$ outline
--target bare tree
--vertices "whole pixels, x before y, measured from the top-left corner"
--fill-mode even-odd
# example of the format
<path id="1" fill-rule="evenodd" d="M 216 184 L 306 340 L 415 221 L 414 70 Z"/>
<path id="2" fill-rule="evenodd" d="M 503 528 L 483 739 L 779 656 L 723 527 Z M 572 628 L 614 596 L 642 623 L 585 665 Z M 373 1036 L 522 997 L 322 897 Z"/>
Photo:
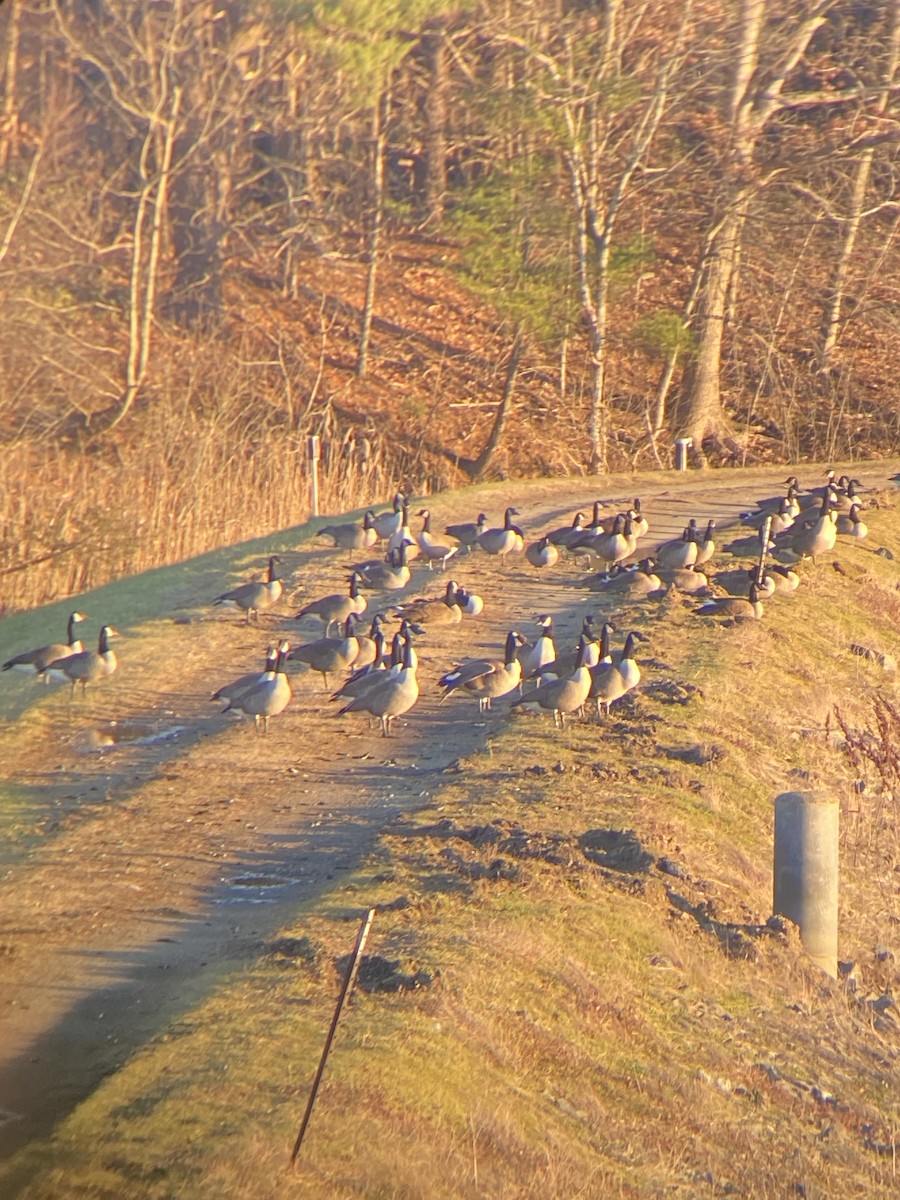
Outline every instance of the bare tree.
<path id="1" fill-rule="evenodd" d="M 619 3 L 607 7 L 602 63 L 608 78 L 589 79 L 587 92 L 566 107 L 565 115 L 569 141 L 565 155 L 576 222 L 576 271 L 582 314 L 590 345 L 590 384 L 588 430 L 591 472 L 604 470 L 607 440 L 605 387 L 608 357 L 609 301 L 612 278 L 612 255 L 617 223 L 638 173 L 647 168 L 650 149 L 666 110 L 672 76 L 678 66 L 692 15 L 692 0 L 684 0 L 681 24 L 666 54 L 645 65 L 646 74 L 640 80 L 641 100 L 614 115 L 595 97 L 604 90 L 622 85 L 621 65 L 625 49 L 619 26 Z"/>
<path id="2" fill-rule="evenodd" d="M 741 0 L 733 30 L 730 82 L 720 95 L 722 131 L 719 186 L 714 202 L 701 264 L 702 275 L 694 324 L 697 348 L 685 371 L 673 418 L 677 434 L 692 438 L 699 462 L 705 462 L 700 446 L 707 435 L 718 438 L 730 428 L 721 398 L 720 377 L 723 343 L 744 229 L 751 201 L 769 179 L 759 170 L 755 153 L 768 126 L 785 108 L 813 102 L 812 96 L 789 92 L 789 80 L 836 0 L 807 0 L 803 5 L 789 4 L 790 12 L 777 10 L 771 0 Z"/>
<path id="3" fill-rule="evenodd" d="M 614 254 L 618 225 L 626 205 L 640 189 L 661 180 L 662 172 L 652 169 L 650 154 L 669 102 L 671 81 L 679 68 L 692 19 L 693 1 L 687 0 L 681 7 L 681 22 L 663 49 L 645 34 L 662 15 L 648 3 L 630 6 L 620 0 L 610 0 L 598 18 L 564 25 L 561 32 L 552 27 L 545 45 L 523 44 L 530 64 L 537 64 L 541 74 L 532 76 L 543 105 L 559 114 L 559 147 L 567 179 L 567 190 L 574 228 L 574 273 L 584 331 L 588 342 L 588 467 L 592 473 L 605 470 L 607 434 L 607 381 L 610 328 L 610 292 L 614 276 Z"/>
<path id="4" fill-rule="evenodd" d="M 831 368 L 842 325 L 842 315 L 858 238 L 863 220 L 888 210 L 898 213 L 900 209 L 893 197 L 867 208 L 867 200 L 878 148 L 888 136 L 892 142 L 897 138 L 896 113 L 891 114 L 900 62 L 900 0 L 889 0 L 887 7 L 888 29 L 880 82 L 875 90 L 875 100 L 869 109 L 866 132 L 856 139 L 859 148 L 850 182 L 848 203 L 844 214 L 836 213 L 829 204 L 823 205 L 823 211 L 839 228 L 838 252 L 833 259 L 829 282 L 824 299 L 818 351 L 818 365 L 823 372 Z"/>

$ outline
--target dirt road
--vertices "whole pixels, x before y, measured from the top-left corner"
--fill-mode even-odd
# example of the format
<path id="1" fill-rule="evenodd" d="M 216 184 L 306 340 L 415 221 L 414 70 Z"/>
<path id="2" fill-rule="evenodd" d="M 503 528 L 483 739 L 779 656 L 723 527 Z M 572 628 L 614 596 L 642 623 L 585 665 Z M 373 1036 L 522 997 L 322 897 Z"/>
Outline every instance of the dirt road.
<path id="1" fill-rule="evenodd" d="M 435 679 L 457 659 L 501 650 L 506 630 L 515 625 L 530 633 L 535 613 L 553 612 L 561 644 L 573 642 L 585 613 L 596 609 L 596 596 L 578 586 L 583 572 L 566 563 L 539 573 L 520 560 L 505 571 L 481 552 L 455 560 L 450 574 L 485 597 L 485 614 L 421 639 L 421 701 L 386 741 L 356 716 L 337 719 L 317 675 L 296 674 L 294 701 L 264 739 L 207 700 L 216 687 L 260 662 L 266 642 L 280 634 L 298 643 L 319 635 L 316 624 L 291 620 L 297 601 L 342 589 L 349 556 L 306 543 L 284 558 L 294 580 L 293 594 L 256 628 L 200 602 L 190 613 L 161 612 L 158 620 L 124 632 L 118 673 L 81 703 L 11 673 L 0 678 L 0 689 L 29 697 L 18 718 L 4 730 L 6 827 L 0 887 L 0 1157 L 44 1132 L 141 1045 L 209 991 L 306 905 L 327 893 L 331 882 L 363 856 L 387 821 L 423 802 L 447 768 L 472 753 L 508 719 L 502 708 L 479 719 L 476 705 L 456 698 L 439 707 Z M 600 480 L 598 492 L 585 479 L 516 483 L 430 498 L 436 527 L 486 511 L 498 524 L 505 503 L 515 504 L 528 534 L 568 522 L 577 507 L 588 512 L 596 494 L 616 509 L 640 494 L 651 526 L 647 546 L 678 534 L 690 516 L 727 525 L 758 496 L 776 493 L 786 470 L 763 470 Z M 449 576 L 419 567 L 405 595 L 438 593 Z M 853 471 L 872 487 L 884 486 L 898 463 L 857 464 Z M 802 483 L 821 484 L 821 468 L 802 469 Z"/>

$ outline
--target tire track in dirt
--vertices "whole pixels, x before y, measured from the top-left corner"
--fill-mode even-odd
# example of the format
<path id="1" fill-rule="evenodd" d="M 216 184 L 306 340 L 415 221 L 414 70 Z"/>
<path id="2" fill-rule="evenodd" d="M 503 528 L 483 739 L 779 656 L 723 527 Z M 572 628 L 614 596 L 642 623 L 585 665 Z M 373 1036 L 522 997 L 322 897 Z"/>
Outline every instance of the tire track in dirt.
<path id="1" fill-rule="evenodd" d="M 10 781 L 43 817 L 0 881 L 0 1109 L 12 1116 L 0 1125 L 0 1157 L 48 1130 L 107 1074 L 293 919 L 299 907 L 325 894 L 334 878 L 360 861 L 388 822 L 427 800 L 449 766 L 474 754 L 508 719 L 502 708 L 479 719 L 475 702 L 455 697 L 439 707 L 435 680 L 455 660 L 500 650 L 508 627 L 532 631 L 531 618 L 544 610 L 555 614 L 559 645 L 574 641 L 585 612 L 597 610 L 597 597 L 576 584 L 583 573 L 567 564 L 539 574 L 518 561 L 505 570 L 483 554 L 458 557 L 445 574 L 420 568 L 403 596 L 439 593 L 451 575 L 486 598 L 485 614 L 419 641 L 421 700 L 388 741 L 367 731 L 363 717 L 335 718 L 316 675 L 293 676 L 295 699 L 264 739 L 213 710 L 207 698 L 221 683 L 260 662 L 266 641 L 280 632 L 297 642 L 318 636 L 317 626 L 272 616 L 258 630 L 199 607 L 195 624 L 154 621 L 122 640 L 120 673 L 83 706 L 70 705 L 63 694 L 43 694 L 16 724 L 17 754 Z M 619 507 L 640 492 L 652 528 L 642 548 L 678 535 L 689 516 L 726 525 L 757 497 L 778 491 L 784 469 L 601 481 L 599 495 Z M 595 496 L 587 481 L 535 481 L 430 498 L 436 526 L 515 504 L 528 534 L 566 523 L 578 507 L 588 512 Z M 305 546 L 283 558 L 299 583 L 283 613 L 299 600 L 343 588 L 348 554 Z M 125 717 L 145 736 L 90 750 L 98 730 L 106 736 Z M 896 464 L 880 463 L 854 469 L 873 485 L 885 483 Z M 821 472 L 809 467 L 804 480 L 819 483 Z"/>

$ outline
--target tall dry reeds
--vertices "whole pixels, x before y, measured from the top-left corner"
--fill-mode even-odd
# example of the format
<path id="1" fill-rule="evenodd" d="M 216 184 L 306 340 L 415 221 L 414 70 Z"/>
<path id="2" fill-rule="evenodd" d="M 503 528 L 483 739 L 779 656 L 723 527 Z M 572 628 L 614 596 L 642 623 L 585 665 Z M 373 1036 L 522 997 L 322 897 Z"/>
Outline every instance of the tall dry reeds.
<path id="1" fill-rule="evenodd" d="M 302 523 L 310 517 L 307 438 L 313 431 L 321 435 L 323 452 L 319 472 L 320 511 L 338 512 L 388 500 L 400 482 L 424 491 L 428 480 L 408 478 L 414 462 L 386 445 L 375 429 L 364 433 L 338 421 L 327 404 L 299 417 L 252 390 L 250 378 L 217 379 L 215 389 L 195 390 L 184 400 L 173 387 L 164 397 L 148 400 L 131 423 L 93 446 L 59 446 L 49 434 L 21 438 L 6 445 L 0 485 L 0 614 L 48 603 L 128 575 Z"/>
<path id="2" fill-rule="evenodd" d="M 843 736 L 843 752 L 855 776 L 842 816 L 843 829 L 842 842 L 847 855 L 847 867 L 859 875 L 863 889 L 872 894 L 868 906 L 869 912 L 893 914 L 896 904 L 896 875 L 900 867 L 900 707 L 884 695 L 875 693 L 861 724 L 853 724 L 839 707 L 834 710 L 835 721 Z"/>

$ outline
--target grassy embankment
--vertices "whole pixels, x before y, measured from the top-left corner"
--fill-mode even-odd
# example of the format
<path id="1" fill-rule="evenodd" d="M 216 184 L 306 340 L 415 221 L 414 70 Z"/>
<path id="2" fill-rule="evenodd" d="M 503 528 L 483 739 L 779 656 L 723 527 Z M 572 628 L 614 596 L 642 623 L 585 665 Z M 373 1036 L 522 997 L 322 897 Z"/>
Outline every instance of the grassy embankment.
<path id="1" fill-rule="evenodd" d="M 864 809 L 844 822 L 841 955 L 871 965 L 862 989 L 881 994 L 874 948 L 896 938 L 897 815 L 851 790 L 852 773 L 824 722 L 836 703 L 854 723 L 865 720 L 874 689 L 894 690 L 893 679 L 849 651 L 853 641 L 891 650 L 897 625 L 896 565 L 863 546 L 844 545 L 812 569 L 796 596 L 772 599 L 763 621 L 725 627 L 698 619 L 679 601 L 620 610 L 624 625 L 653 631 L 644 689 L 600 728 L 588 721 L 556 734 L 548 717 L 505 718 L 483 750 L 443 777 L 427 804 L 386 830 L 373 854 L 336 888 L 304 912 L 240 974 L 141 1051 L 18 1165 L 35 1169 L 25 1200 L 73 1198 L 463 1197 L 588 1197 L 737 1194 L 757 1197 L 896 1195 L 895 1133 L 900 1119 L 900 1026 L 807 965 L 795 939 L 755 930 L 769 915 L 773 795 L 795 787 L 820 787 Z M 360 915 L 371 905 L 380 908 L 367 951 L 434 980 L 412 991 L 358 993 L 342 1024 L 297 1172 L 286 1164 L 337 991 L 336 958 L 349 950 Z M 900 515 L 885 508 L 871 515 L 872 539 L 900 556 Z"/>

